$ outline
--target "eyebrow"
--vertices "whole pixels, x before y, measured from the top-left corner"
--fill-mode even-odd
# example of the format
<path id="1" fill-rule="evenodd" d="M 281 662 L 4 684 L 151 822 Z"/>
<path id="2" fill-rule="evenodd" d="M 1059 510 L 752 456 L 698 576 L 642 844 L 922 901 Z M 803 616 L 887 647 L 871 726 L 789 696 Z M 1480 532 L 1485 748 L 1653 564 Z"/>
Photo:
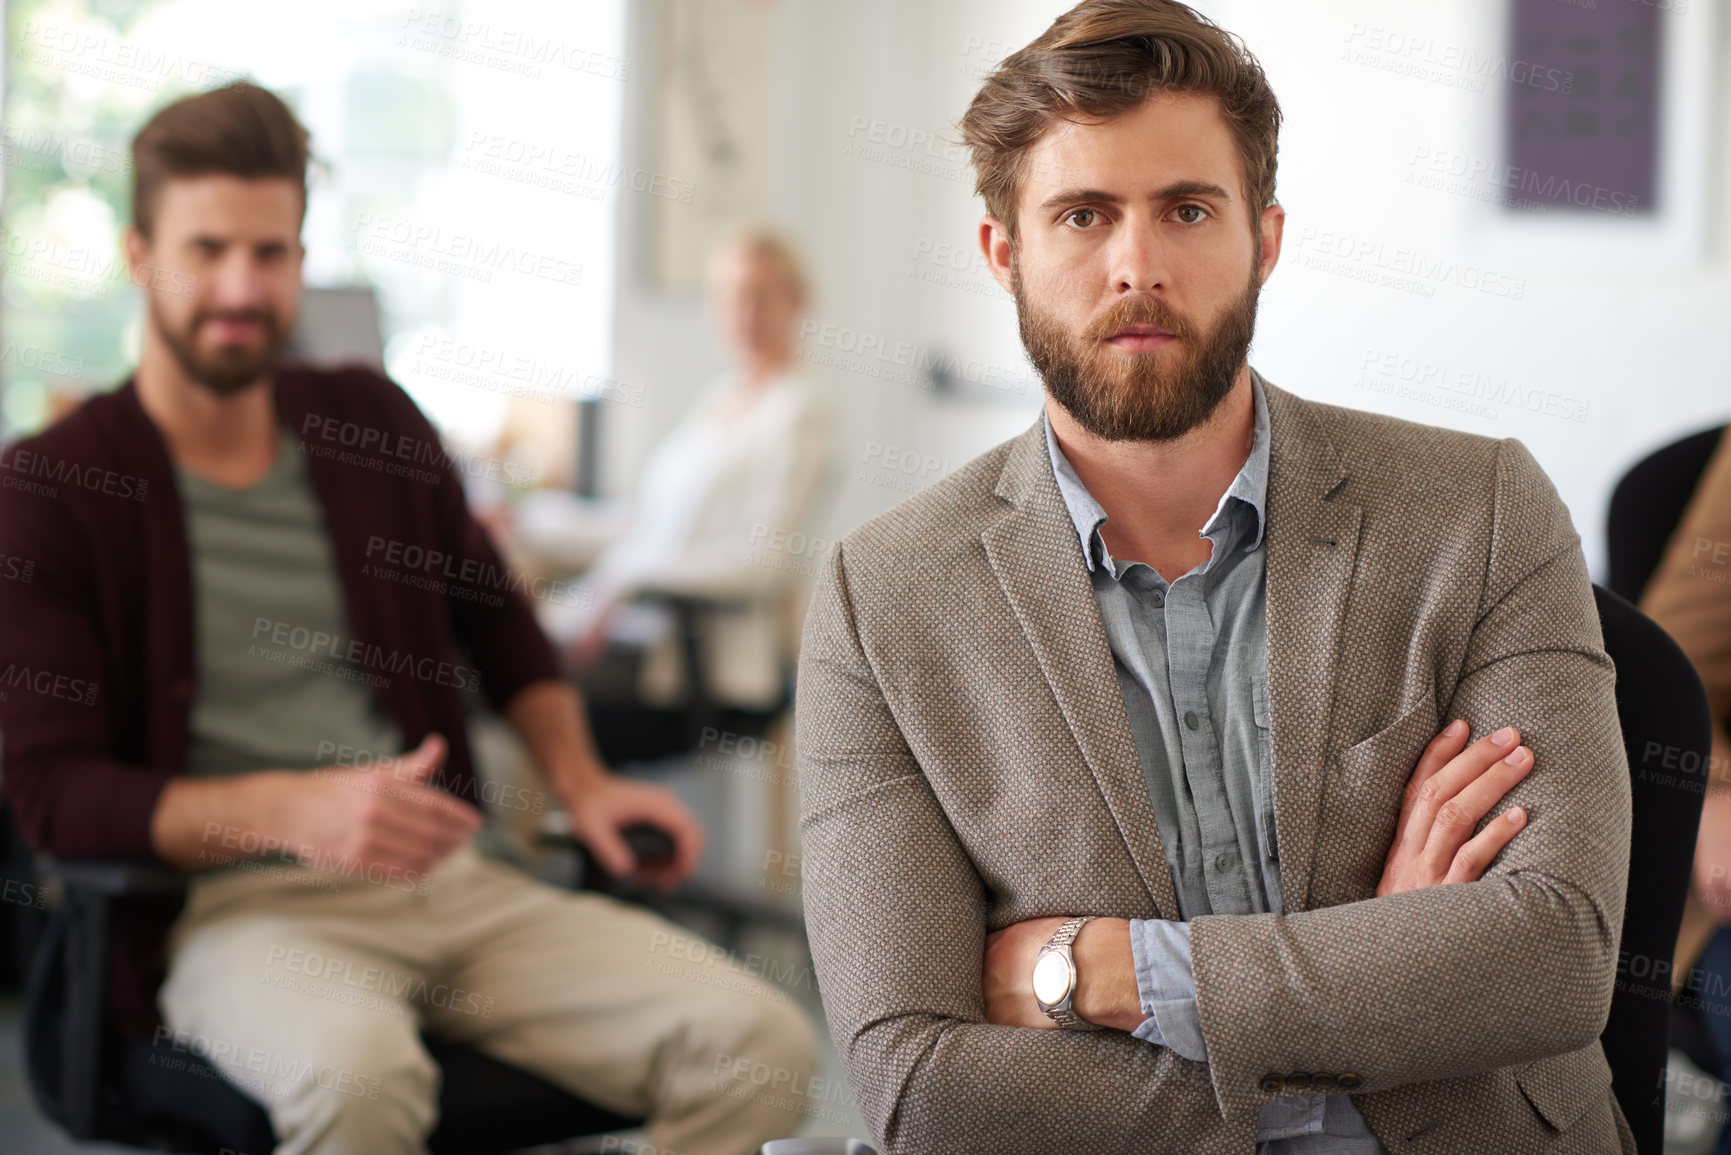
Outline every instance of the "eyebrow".
<path id="1" fill-rule="evenodd" d="M 1208 197 L 1231 202 L 1231 194 L 1220 186 L 1203 180 L 1182 180 L 1155 191 L 1150 197 L 1151 200 L 1167 200 L 1185 197 Z M 1080 188 L 1063 189 L 1044 200 L 1039 207 L 1042 211 L 1082 202 L 1096 202 L 1115 205 L 1124 203 L 1124 198 L 1098 189 Z"/>

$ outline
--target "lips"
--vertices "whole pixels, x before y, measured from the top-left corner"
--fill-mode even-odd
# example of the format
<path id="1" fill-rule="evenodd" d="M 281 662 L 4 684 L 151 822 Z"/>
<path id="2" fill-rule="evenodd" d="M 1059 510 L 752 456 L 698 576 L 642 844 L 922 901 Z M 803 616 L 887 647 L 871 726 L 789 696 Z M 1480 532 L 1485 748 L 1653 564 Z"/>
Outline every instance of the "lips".
<path id="1" fill-rule="evenodd" d="M 1133 325 L 1124 328 L 1112 334 L 1106 340 L 1115 340 L 1123 338 L 1169 338 L 1176 335 L 1157 326 L 1149 325 Z"/>
<path id="2" fill-rule="evenodd" d="M 222 316 L 207 318 L 203 323 L 203 327 L 212 334 L 219 343 L 233 343 L 250 342 L 268 329 L 266 318 L 250 315 Z"/>

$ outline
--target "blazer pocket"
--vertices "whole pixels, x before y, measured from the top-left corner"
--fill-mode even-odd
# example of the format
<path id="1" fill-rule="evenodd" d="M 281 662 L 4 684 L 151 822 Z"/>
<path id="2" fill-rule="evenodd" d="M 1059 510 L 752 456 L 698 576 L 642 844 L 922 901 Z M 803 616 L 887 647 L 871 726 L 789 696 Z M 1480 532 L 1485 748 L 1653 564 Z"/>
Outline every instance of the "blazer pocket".
<path id="1" fill-rule="evenodd" d="M 1547 1057 L 1529 1064 L 1518 1072 L 1516 1080 L 1527 1100 L 1542 1118 L 1557 1131 L 1565 1130 L 1576 1122 L 1587 1108 L 1604 1098 L 1612 1085 L 1612 1074 L 1599 1041 L 1576 1051 Z"/>
<path id="2" fill-rule="evenodd" d="M 1397 797 L 1402 794 L 1424 748 L 1437 732 L 1437 715 L 1433 692 L 1427 688 L 1413 707 L 1384 729 L 1346 748 L 1339 756 L 1341 774 L 1346 783 L 1353 786 L 1398 783 Z"/>

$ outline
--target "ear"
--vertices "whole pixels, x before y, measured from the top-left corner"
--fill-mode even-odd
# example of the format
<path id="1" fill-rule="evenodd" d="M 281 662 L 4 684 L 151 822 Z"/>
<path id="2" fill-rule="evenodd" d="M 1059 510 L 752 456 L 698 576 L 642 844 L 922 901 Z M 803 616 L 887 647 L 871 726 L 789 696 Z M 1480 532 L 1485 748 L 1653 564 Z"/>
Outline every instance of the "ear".
<path id="1" fill-rule="evenodd" d="M 124 238 L 125 256 L 135 284 L 148 283 L 148 268 L 142 280 L 140 276 L 140 268 L 145 268 L 150 248 L 150 243 L 135 225 L 129 225 L 125 231 Z"/>
<path id="2" fill-rule="evenodd" d="M 983 218 L 979 227 L 979 244 L 987 265 L 994 277 L 1006 292 L 1013 293 L 1013 283 L 1012 268 L 1014 245 L 1008 226 L 994 216 L 988 215 Z"/>
<path id="3" fill-rule="evenodd" d="M 1258 274 L 1258 285 L 1265 284 L 1272 274 L 1280 256 L 1286 214 L 1280 205 L 1274 204 L 1264 210 L 1259 224 L 1262 242 L 1262 262 Z"/>

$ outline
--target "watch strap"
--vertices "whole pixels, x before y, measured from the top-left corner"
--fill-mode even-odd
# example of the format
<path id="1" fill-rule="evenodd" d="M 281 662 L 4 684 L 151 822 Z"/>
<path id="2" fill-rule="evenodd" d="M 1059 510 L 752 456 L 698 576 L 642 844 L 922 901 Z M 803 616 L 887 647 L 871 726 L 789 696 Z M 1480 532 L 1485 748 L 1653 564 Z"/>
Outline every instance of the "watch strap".
<path id="1" fill-rule="evenodd" d="M 1041 1005 L 1043 1010 L 1052 1020 L 1063 1028 L 1075 1030 L 1098 1030 L 1103 1028 L 1084 1019 L 1075 1012 L 1072 1005 L 1079 976 L 1071 948 L 1083 927 L 1097 916 L 1074 916 L 1065 921 L 1042 949 L 1039 957 L 1053 951 L 1061 952 L 1069 963 L 1073 980 L 1070 990 L 1062 1001 L 1052 1006 Z"/>

